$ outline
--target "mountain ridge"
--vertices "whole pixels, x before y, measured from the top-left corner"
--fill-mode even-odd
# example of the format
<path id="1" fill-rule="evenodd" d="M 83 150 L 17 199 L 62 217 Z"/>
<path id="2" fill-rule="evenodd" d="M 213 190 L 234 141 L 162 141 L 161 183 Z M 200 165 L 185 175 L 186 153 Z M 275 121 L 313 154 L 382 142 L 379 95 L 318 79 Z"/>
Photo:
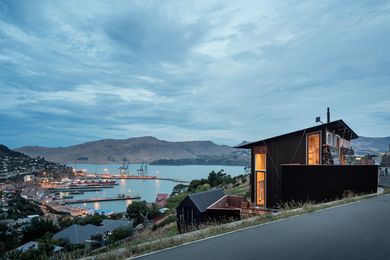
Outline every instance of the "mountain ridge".
<path id="1" fill-rule="evenodd" d="M 39 156 L 44 157 L 48 160 L 61 163 L 83 162 L 88 163 L 120 163 L 126 160 L 132 163 L 149 163 L 160 160 L 195 159 L 200 157 L 210 159 L 221 158 L 221 156 L 229 157 L 234 156 L 241 166 L 244 161 L 249 163 L 249 155 L 248 151 L 238 149 L 223 145 L 216 144 L 211 141 L 184 141 L 172 142 L 163 140 L 150 136 L 137 137 L 124 139 L 105 139 L 83 143 L 67 147 L 56 147 L 28 146 L 16 148 L 13 150 L 33 156 Z"/>
<path id="2" fill-rule="evenodd" d="M 366 154 L 376 155 L 389 151 L 390 147 L 389 148 L 390 142 L 390 136 L 384 137 L 370 137 L 360 136 L 358 139 L 352 140 L 352 146 L 355 150 L 355 154 L 362 155 L 368 155 Z"/>
<path id="3" fill-rule="evenodd" d="M 239 149 L 225 145 L 219 145 L 207 140 L 201 141 L 165 141 L 152 136 L 144 136 L 124 139 L 104 139 L 95 141 L 91 141 L 66 147 L 58 147 L 28 146 L 16 148 L 14 150 L 28 155 L 34 157 L 40 156 L 45 158 L 50 161 L 61 163 L 121 163 L 126 160 L 132 163 L 145 163 L 162 162 L 166 163 L 172 161 L 177 160 L 184 163 L 189 162 L 195 162 L 212 163 L 219 162 L 223 163 L 227 162 L 231 165 L 249 165 L 250 157 L 249 151 L 244 149 Z M 355 150 L 355 154 L 360 155 L 372 154 L 376 155 L 388 151 L 390 141 L 390 137 L 361 137 L 351 142 Z M 242 143 L 247 143 L 247 141 L 243 141 Z"/>

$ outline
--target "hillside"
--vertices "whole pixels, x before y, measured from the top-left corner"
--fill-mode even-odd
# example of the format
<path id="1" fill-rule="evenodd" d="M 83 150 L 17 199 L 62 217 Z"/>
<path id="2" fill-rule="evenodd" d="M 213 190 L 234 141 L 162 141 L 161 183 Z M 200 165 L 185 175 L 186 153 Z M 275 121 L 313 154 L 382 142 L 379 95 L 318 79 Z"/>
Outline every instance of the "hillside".
<path id="1" fill-rule="evenodd" d="M 361 155 L 372 154 L 377 154 L 389 151 L 390 137 L 364 137 L 362 136 L 357 139 L 352 141 L 352 145 L 355 151 L 355 154 Z"/>
<path id="2" fill-rule="evenodd" d="M 8 148 L 7 146 L 3 145 L 0 144 L 0 159 L 7 157 L 14 157 L 27 158 L 27 156 L 26 155 L 16 151 L 14 151 Z"/>
<path id="3" fill-rule="evenodd" d="M 16 148 L 15 150 L 34 157 L 38 156 L 43 157 L 50 161 L 62 163 L 74 162 L 97 163 L 120 163 L 126 160 L 132 163 L 140 163 L 144 162 L 149 163 L 160 160 L 167 160 L 190 159 L 204 158 L 214 163 L 219 159 L 223 160 L 231 156 L 236 158 L 237 163 L 229 161 L 229 165 L 242 165 L 243 161 L 249 162 L 249 155 L 248 151 L 234 148 L 224 145 L 218 145 L 210 141 L 171 142 L 160 140 L 154 137 L 139 137 L 137 138 L 122 139 L 116 140 L 112 139 L 108 139 L 90 142 L 68 147 L 48 148 L 50 147 L 31 146 Z"/>
<path id="4" fill-rule="evenodd" d="M 55 174 L 60 173 L 66 173 L 70 170 L 63 165 L 61 165 L 51 162 L 46 161 L 43 157 L 32 158 L 22 153 L 11 150 L 7 147 L 0 144 L 0 179 L 6 179 L 28 174 L 33 174 L 43 172 L 51 173 Z"/>
<path id="5" fill-rule="evenodd" d="M 50 161 L 61 163 L 81 162 L 88 163 L 122 163 L 125 159 L 132 163 L 148 163 L 172 165 L 195 164 L 247 165 L 249 165 L 249 151 L 244 149 L 238 149 L 223 145 L 218 145 L 210 141 L 199 141 L 171 142 L 158 139 L 154 137 L 147 136 L 145 137 L 123 139 L 107 139 L 83 143 L 74 146 L 53 148 L 37 146 L 27 146 L 14 149 L 15 151 L 23 153 L 33 157 L 43 157 Z M 377 154 L 388 150 L 390 142 L 390 137 L 377 138 L 371 137 L 361 137 L 351 142 L 357 155 L 373 154 Z"/>

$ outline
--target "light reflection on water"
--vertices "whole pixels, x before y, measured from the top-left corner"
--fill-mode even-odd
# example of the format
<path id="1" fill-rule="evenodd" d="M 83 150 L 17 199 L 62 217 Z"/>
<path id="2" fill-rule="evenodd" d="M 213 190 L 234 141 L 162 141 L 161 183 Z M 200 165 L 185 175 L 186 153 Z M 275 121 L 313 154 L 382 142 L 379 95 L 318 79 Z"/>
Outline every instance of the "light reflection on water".
<path id="1" fill-rule="evenodd" d="M 93 204 L 93 208 L 96 210 L 100 210 L 100 202 L 94 202 Z"/>
<path id="2" fill-rule="evenodd" d="M 179 183 L 170 181 L 158 180 L 130 180 L 122 179 L 117 181 L 118 185 L 111 188 L 102 189 L 102 191 L 93 192 L 89 192 L 79 195 L 74 195 L 74 199 L 79 199 L 95 197 L 116 197 L 120 194 L 125 194 L 125 196 L 133 196 L 140 195 L 142 200 L 145 200 L 149 202 L 154 202 L 157 194 L 160 193 L 171 193 L 174 186 Z M 167 166 L 149 165 L 149 175 L 157 175 L 160 177 L 170 177 L 189 181 L 193 179 L 206 178 L 211 170 L 218 171 L 222 169 L 227 173 L 236 176 L 244 173 L 244 167 L 240 166 L 201 166 L 197 165 L 183 166 Z M 90 209 L 120 212 L 125 212 L 128 205 L 129 205 L 133 202 L 125 200 L 121 201 L 97 202 L 91 203 L 75 204 L 75 206 L 86 207 Z M 70 164 L 68 165 L 77 169 L 87 169 L 88 172 L 95 173 L 103 173 L 104 169 L 113 174 L 119 174 L 119 167 L 122 166 L 113 164 L 107 165 L 77 164 Z M 129 172 L 134 175 L 139 166 L 139 165 L 134 165 L 129 165 Z"/>

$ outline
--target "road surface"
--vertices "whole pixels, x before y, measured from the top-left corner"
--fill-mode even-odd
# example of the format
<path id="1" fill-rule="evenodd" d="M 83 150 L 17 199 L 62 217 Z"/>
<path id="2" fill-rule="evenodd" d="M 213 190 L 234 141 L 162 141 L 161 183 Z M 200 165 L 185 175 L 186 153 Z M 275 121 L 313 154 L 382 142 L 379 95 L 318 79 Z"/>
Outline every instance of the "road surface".
<path id="1" fill-rule="evenodd" d="M 390 259 L 390 194 L 372 199 L 328 209 L 268 224 L 209 239 L 139 257 L 138 260 L 178 260 L 261 259 Z"/>

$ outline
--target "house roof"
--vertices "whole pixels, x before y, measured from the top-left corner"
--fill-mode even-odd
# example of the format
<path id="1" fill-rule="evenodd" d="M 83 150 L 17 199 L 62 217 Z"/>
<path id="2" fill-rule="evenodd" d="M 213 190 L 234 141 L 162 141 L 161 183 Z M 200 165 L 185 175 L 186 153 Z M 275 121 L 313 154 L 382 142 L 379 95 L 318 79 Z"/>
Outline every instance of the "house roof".
<path id="1" fill-rule="evenodd" d="M 98 227 L 100 233 L 103 233 L 108 231 L 111 232 L 116 229 L 120 227 L 123 227 L 128 226 L 132 224 L 133 223 L 127 220 L 112 220 L 106 219 L 102 221 L 102 226 Z"/>
<path id="2" fill-rule="evenodd" d="M 380 166 L 383 167 L 390 167 L 390 153 L 386 153 L 388 154 L 385 154 L 382 158 Z"/>
<path id="3" fill-rule="evenodd" d="M 19 251 L 23 253 L 29 250 L 34 249 L 38 249 L 39 247 L 39 243 L 35 241 L 30 241 L 22 245 L 15 249 L 15 251 Z M 56 245 L 54 245 L 53 252 L 57 252 L 63 249 L 64 248 Z"/>
<path id="4" fill-rule="evenodd" d="M 88 239 L 92 236 L 91 235 L 99 233 L 99 227 L 89 224 L 82 226 L 77 224 L 73 224 L 73 225 L 53 235 L 54 240 L 55 239 L 60 239 L 69 241 L 69 243 L 74 244 L 82 244 Z"/>
<path id="5" fill-rule="evenodd" d="M 54 234 L 53 238 L 56 239 L 68 240 L 72 244 L 83 244 L 87 240 L 93 235 L 98 234 L 102 234 L 106 232 L 111 232 L 119 227 L 131 225 L 131 222 L 126 220 L 110 220 L 106 219 L 102 221 L 102 226 L 97 226 L 89 224 L 83 226 L 76 224 L 73 225 L 55 234 Z"/>
<path id="6" fill-rule="evenodd" d="M 25 252 L 31 249 L 38 249 L 39 244 L 37 243 L 39 242 L 34 241 L 30 241 L 22 245 L 15 249 L 23 253 L 24 252 Z"/>
<path id="7" fill-rule="evenodd" d="M 256 145 L 261 144 L 265 142 L 270 140 L 275 139 L 286 136 L 291 134 L 295 134 L 301 132 L 310 132 L 319 130 L 324 129 L 326 129 L 337 134 L 343 138 L 347 140 L 350 140 L 358 138 L 358 136 L 342 119 L 338 120 L 311 127 L 288 133 L 257 141 L 236 146 L 234 147 L 237 148 L 243 148 L 248 149 Z"/>
<path id="8" fill-rule="evenodd" d="M 195 205 L 199 210 L 201 212 L 205 212 L 209 206 L 224 196 L 225 196 L 225 194 L 222 189 L 215 189 L 209 191 L 191 194 L 187 196 L 190 198 L 190 199 Z"/>

